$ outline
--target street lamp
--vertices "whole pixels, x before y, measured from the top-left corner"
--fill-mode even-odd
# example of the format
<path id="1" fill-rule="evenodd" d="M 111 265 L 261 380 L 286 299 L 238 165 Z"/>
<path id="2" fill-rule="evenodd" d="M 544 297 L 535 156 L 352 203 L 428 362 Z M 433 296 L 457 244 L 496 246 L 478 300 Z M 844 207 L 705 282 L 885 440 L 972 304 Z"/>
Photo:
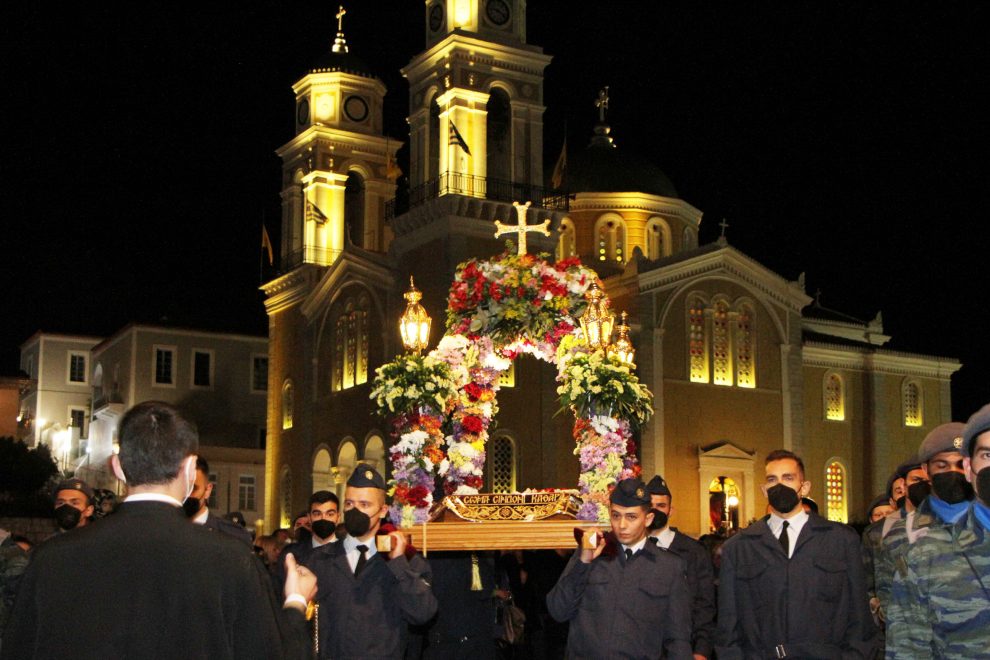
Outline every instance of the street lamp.
<path id="1" fill-rule="evenodd" d="M 618 336 L 612 347 L 612 352 L 622 362 L 631 368 L 635 367 L 634 360 L 635 350 L 629 337 L 629 327 L 627 324 L 627 312 L 623 311 L 621 314 L 621 321 L 617 328 Z"/>
<path id="2" fill-rule="evenodd" d="M 597 282 L 593 282 L 585 295 L 588 305 L 584 313 L 579 319 L 585 343 L 592 349 L 603 349 L 607 350 L 610 343 L 614 322 L 614 316 L 608 311 L 608 303 L 602 290 L 598 287 Z"/>
<path id="3" fill-rule="evenodd" d="M 413 277 L 410 275 L 410 289 L 403 295 L 408 304 L 400 319 L 400 332 L 404 346 L 408 351 L 412 351 L 418 354 L 428 346 L 431 322 L 431 318 L 419 303 L 422 298 L 422 292 L 415 287 Z"/>

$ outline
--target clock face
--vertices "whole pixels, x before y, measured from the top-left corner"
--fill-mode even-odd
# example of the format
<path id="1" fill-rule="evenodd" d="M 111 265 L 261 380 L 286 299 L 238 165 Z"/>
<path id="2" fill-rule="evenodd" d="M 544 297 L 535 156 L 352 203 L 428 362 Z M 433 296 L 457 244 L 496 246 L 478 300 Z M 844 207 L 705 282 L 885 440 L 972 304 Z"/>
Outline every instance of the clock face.
<path id="1" fill-rule="evenodd" d="M 298 103 L 297 110 L 297 122 L 300 124 L 306 124 L 309 120 L 309 104 L 308 100 L 304 98 Z"/>
<path id="2" fill-rule="evenodd" d="M 431 32 L 438 32 L 443 27 L 444 21 L 444 10 L 442 2 L 437 2 L 432 5 L 429 11 L 429 27 Z"/>
<path id="3" fill-rule="evenodd" d="M 506 0 L 489 0 L 486 4 L 486 16 L 490 22 L 498 26 L 503 26 L 511 19 L 511 10 Z"/>
<path id="4" fill-rule="evenodd" d="M 362 122 L 368 117 L 368 106 L 365 100 L 359 96 L 350 96 L 345 100 L 344 107 L 344 112 L 349 119 L 355 122 Z"/>

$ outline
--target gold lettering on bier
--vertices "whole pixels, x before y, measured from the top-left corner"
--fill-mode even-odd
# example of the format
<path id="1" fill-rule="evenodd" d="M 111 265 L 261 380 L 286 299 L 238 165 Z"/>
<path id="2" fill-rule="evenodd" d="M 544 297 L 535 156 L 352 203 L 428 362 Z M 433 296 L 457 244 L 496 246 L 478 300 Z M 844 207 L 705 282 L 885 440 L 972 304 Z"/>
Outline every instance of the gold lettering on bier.
<path id="1" fill-rule="evenodd" d="M 480 522 L 491 521 L 507 521 L 511 520 L 524 521 L 540 520 L 557 514 L 574 515 L 580 505 L 580 500 L 576 499 L 572 493 L 558 491 L 542 493 L 490 493 L 455 496 L 448 496 L 443 503 L 444 508 L 452 511 L 462 519 Z"/>

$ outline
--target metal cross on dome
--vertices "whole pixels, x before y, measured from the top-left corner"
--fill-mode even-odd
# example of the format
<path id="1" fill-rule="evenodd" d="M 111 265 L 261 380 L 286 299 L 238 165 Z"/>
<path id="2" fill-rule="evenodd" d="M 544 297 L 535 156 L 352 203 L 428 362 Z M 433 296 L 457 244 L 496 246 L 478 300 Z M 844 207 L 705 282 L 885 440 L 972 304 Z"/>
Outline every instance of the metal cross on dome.
<path id="1" fill-rule="evenodd" d="M 527 253 L 527 232 L 539 232 L 546 236 L 550 236 L 551 233 L 549 229 L 550 220 L 548 219 L 539 224 L 531 225 L 526 225 L 526 214 L 532 202 L 526 202 L 524 205 L 517 202 L 513 202 L 517 215 L 518 221 L 518 225 L 507 225 L 497 220 L 495 221 L 496 229 L 495 237 L 497 238 L 504 234 L 509 234 L 514 233 L 518 234 L 518 246 L 517 255 L 523 255 Z"/>

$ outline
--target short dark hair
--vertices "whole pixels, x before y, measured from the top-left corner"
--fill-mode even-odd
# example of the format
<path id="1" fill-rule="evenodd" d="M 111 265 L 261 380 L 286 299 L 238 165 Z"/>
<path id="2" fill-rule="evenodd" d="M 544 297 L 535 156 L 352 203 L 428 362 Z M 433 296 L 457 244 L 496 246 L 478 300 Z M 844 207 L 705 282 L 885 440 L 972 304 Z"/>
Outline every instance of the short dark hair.
<path id="1" fill-rule="evenodd" d="M 307 507 L 307 510 L 300 512 L 292 519 L 294 523 L 301 518 L 308 518 L 309 516 L 309 510 Z"/>
<path id="2" fill-rule="evenodd" d="M 765 460 L 765 465 L 769 464 L 770 462 L 787 459 L 794 460 L 797 464 L 803 478 L 805 475 L 805 467 L 802 459 L 796 454 L 790 451 L 782 449 L 772 451 L 768 454 Z"/>
<path id="3" fill-rule="evenodd" d="M 314 504 L 323 504 L 328 502 L 332 502 L 337 505 L 338 511 L 340 507 L 339 500 L 336 494 L 326 490 L 315 491 L 310 497 L 309 502 L 310 508 Z"/>
<path id="4" fill-rule="evenodd" d="M 177 477 L 183 460 L 198 451 L 198 433 L 194 424 L 183 417 L 175 407 L 161 401 L 147 401 L 136 405 L 125 413 L 119 425 L 119 462 L 129 485 L 164 484 L 172 481 Z"/>
<path id="5" fill-rule="evenodd" d="M 196 470 L 202 472 L 204 475 L 209 476 L 209 465 L 206 459 L 201 456 L 197 456 L 196 465 Z"/>

